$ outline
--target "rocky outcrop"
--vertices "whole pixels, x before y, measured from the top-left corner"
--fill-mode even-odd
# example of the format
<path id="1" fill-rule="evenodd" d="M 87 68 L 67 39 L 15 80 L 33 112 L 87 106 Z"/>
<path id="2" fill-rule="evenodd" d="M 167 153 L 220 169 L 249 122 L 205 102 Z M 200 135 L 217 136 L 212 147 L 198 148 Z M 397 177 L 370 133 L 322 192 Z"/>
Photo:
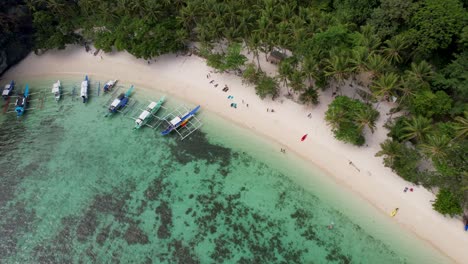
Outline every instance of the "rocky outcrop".
<path id="1" fill-rule="evenodd" d="M 10 67 L 21 60 L 30 53 L 33 47 L 33 33 L 31 13 L 23 0 L 4 0 L 0 2 L 0 75 Z"/>

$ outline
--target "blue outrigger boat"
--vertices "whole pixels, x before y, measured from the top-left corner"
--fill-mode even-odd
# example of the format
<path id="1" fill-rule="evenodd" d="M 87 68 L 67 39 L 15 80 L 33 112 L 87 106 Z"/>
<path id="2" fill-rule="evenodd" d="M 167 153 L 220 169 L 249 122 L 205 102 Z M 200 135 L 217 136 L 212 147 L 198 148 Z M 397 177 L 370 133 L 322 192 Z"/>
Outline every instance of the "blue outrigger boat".
<path id="1" fill-rule="evenodd" d="M 108 107 L 109 112 L 106 116 L 113 114 L 122 109 L 128 104 L 129 100 L 129 98 L 134 88 L 133 84 L 127 91 L 128 92 L 120 94 L 116 99 L 113 100 L 113 101 L 109 107 L 109 109 Z"/>
<path id="2" fill-rule="evenodd" d="M 10 84 L 5 85 L 4 90 L 2 92 L 2 96 L 4 100 L 6 100 L 8 99 L 10 95 L 12 95 L 15 85 L 15 83 L 13 79 L 10 83 Z"/>
<path id="3" fill-rule="evenodd" d="M 24 93 L 21 96 L 20 94 L 16 100 L 15 107 L 15 112 L 17 113 L 17 117 L 19 117 L 23 115 L 26 109 L 29 97 L 29 88 L 28 84 L 26 84 Z"/>
<path id="4" fill-rule="evenodd" d="M 89 81 L 88 76 L 86 75 L 84 80 L 81 84 L 81 96 L 83 100 L 83 103 L 86 103 L 88 99 L 88 95 Z"/>
<path id="5" fill-rule="evenodd" d="M 185 126 L 188 122 L 195 114 L 200 108 L 200 105 L 197 107 L 185 114 L 181 117 L 178 116 L 173 119 L 169 122 L 170 124 L 165 130 L 161 132 L 161 135 L 166 135 L 170 133 L 172 131 L 180 127 L 181 127 Z"/>
<path id="6" fill-rule="evenodd" d="M 112 90 L 112 89 L 116 84 L 118 80 L 111 80 L 107 82 L 106 82 L 103 88 L 104 93 L 106 93 Z"/>

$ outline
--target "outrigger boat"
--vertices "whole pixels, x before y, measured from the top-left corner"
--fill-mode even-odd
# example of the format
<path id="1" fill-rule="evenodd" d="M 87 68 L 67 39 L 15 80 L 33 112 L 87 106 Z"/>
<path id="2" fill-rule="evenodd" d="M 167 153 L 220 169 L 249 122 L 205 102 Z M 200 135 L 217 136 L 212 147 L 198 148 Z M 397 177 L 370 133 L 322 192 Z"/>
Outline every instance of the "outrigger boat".
<path id="1" fill-rule="evenodd" d="M 113 114 L 125 107 L 127 105 L 129 101 L 129 97 L 132 92 L 134 88 L 133 84 L 127 91 L 126 93 L 122 93 L 115 99 L 113 101 L 109 107 L 109 109 L 108 107 L 109 112 L 106 116 L 110 115 L 108 114 Z"/>
<path id="2" fill-rule="evenodd" d="M 138 129 L 147 124 L 157 112 L 161 107 L 165 100 L 165 99 L 164 95 L 158 102 L 151 102 L 147 107 L 139 116 L 135 121 L 135 125 L 134 130 Z"/>
<path id="3" fill-rule="evenodd" d="M 54 95 L 56 101 L 58 102 L 60 100 L 61 96 L 61 84 L 59 80 L 57 82 L 53 84 L 52 91 L 52 92 Z"/>
<path id="4" fill-rule="evenodd" d="M 106 82 L 103 88 L 104 93 L 111 91 L 113 87 L 114 87 L 118 80 L 111 80 L 107 82 Z"/>
<path id="5" fill-rule="evenodd" d="M 177 116 L 169 122 L 170 124 L 165 130 L 161 132 L 161 135 L 165 135 L 169 134 L 172 131 L 180 127 L 181 127 L 185 126 L 188 122 L 195 114 L 200 108 L 200 105 L 195 108 L 182 116 L 182 117 Z"/>
<path id="6" fill-rule="evenodd" d="M 81 96 L 83 100 L 83 103 L 86 103 L 88 99 L 88 93 L 89 83 L 88 76 L 86 75 L 84 80 L 81 84 Z"/>
<path id="7" fill-rule="evenodd" d="M 15 82 L 12 80 L 10 83 L 10 84 L 5 85 L 4 90 L 2 92 L 2 96 L 4 100 L 7 100 L 9 97 L 13 92 L 13 90 L 15 86 Z"/>
<path id="8" fill-rule="evenodd" d="M 29 88 L 28 84 L 26 84 L 24 93 L 18 96 L 16 100 L 15 107 L 15 112 L 17 113 L 17 117 L 19 117 L 23 115 L 26 109 L 29 97 Z"/>

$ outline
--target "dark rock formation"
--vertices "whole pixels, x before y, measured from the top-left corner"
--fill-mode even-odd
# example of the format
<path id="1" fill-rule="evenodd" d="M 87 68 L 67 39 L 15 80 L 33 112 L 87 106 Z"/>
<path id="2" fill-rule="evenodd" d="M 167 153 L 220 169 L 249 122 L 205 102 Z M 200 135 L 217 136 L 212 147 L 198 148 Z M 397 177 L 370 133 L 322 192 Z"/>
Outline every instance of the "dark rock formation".
<path id="1" fill-rule="evenodd" d="M 2 0 L 0 3 L 0 75 L 10 67 L 28 55 L 33 47 L 33 37 L 32 16 L 24 0 Z"/>

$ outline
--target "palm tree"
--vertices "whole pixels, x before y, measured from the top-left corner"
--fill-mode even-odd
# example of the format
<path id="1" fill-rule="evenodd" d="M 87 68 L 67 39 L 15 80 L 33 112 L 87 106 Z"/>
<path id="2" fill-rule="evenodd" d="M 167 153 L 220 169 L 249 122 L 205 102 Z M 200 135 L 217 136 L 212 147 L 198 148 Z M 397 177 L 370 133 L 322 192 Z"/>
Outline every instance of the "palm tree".
<path id="1" fill-rule="evenodd" d="M 385 41 L 386 46 L 383 50 L 386 59 L 393 63 L 401 63 L 403 60 L 402 56 L 401 56 L 404 49 L 405 49 L 409 46 L 409 42 L 401 35 L 397 35 L 390 39 Z"/>
<path id="2" fill-rule="evenodd" d="M 402 139 L 407 140 L 415 139 L 416 141 L 420 142 L 425 138 L 426 134 L 430 131 L 432 127 L 431 126 L 432 120 L 422 116 L 413 117 L 409 120 L 405 120 L 404 123 L 405 127 L 402 130 L 404 134 L 403 133 Z"/>
<path id="3" fill-rule="evenodd" d="M 381 42 L 380 38 L 378 36 L 375 32 L 375 28 L 373 26 L 369 25 L 368 25 L 361 26 L 361 33 L 360 31 L 361 36 L 359 45 L 366 47 L 369 53 L 370 53 L 376 50 L 380 46 Z"/>
<path id="4" fill-rule="evenodd" d="M 405 72 L 408 80 L 412 82 L 412 84 L 419 88 L 428 88 L 429 86 L 429 82 L 432 78 L 434 74 L 434 73 L 430 64 L 425 61 L 421 61 L 421 62 L 417 64 L 413 62 L 412 64 L 411 62 L 411 69 Z"/>
<path id="5" fill-rule="evenodd" d="M 317 90 L 312 87 L 308 87 L 300 96 L 299 99 L 302 103 L 307 104 L 311 103 L 315 105 L 319 103 L 319 96 Z"/>
<path id="6" fill-rule="evenodd" d="M 428 135 L 426 141 L 420 145 L 419 146 L 419 147 L 424 154 L 428 157 L 434 160 L 436 159 L 438 160 L 447 157 L 449 148 L 450 148 L 451 144 L 450 145 L 451 140 L 448 136 L 444 135 Z"/>
<path id="7" fill-rule="evenodd" d="M 280 61 L 278 72 L 279 74 L 279 79 L 287 89 L 288 90 L 288 94 L 290 94 L 288 83 L 288 80 L 292 74 L 293 70 L 294 72 L 293 66 L 291 62 L 291 60 L 287 59 Z"/>
<path id="8" fill-rule="evenodd" d="M 381 150 L 374 155 L 378 157 L 383 156 L 387 156 L 384 160 L 386 166 L 392 167 L 396 159 L 401 157 L 401 152 L 400 143 L 396 141 L 390 139 L 386 139 L 383 143 L 380 144 L 381 148 Z"/>
<path id="9" fill-rule="evenodd" d="M 378 76 L 387 68 L 388 64 L 388 63 L 381 55 L 373 53 L 372 53 L 368 56 L 366 64 L 367 69 L 371 72 L 372 76 Z"/>
<path id="10" fill-rule="evenodd" d="M 325 119 L 328 125 L 332 126 L 332 130 L 336 130 L 338 129 L 340 124 L 343 122 L 346 117 L 346 113 L 339 109 L 335 107 L 331 108 L 330 107 L 326 113 Z"/>
<path id="11" fill-rule="evenodd" d="M 465 111 L 464 113 L 464 117 L 459 116 L 455 117 L 455 121 L 457 121 L 455 129 L 457 130 L 457 134 L 456 138 L 461 138 L 463 139 L 467 137 L 468 133 L 468 111 Z"/>
<path id="12" fill-rule="evenodd" d="M 399 85 L 399 76 L 394 73 L 385 73 L 380 77 L 376 80 L 373 81 L 370 87 L 374 95 L 380 100 L 383 98 L 388 99 L 394 92 Z"/>
<path id="13" fill-rule="evenodd" d="M 375 111 L 374 109 L 370 107 L 365 107 L 367 108 L 360 108 L 356 113 L 355 122 L 357 122 L 359 129 L 362 129 L 367 126 L 372 131 L 370 132 L 374 133 L 376 126 L 375 122 L 379 116 L 379 112 Z"/>
<path id="14" fill-rule="evenodd" d="M 359 46 L 355 48 L 354 48 L 351 53 L 351 57 L 350 62 L 352 66 L 352 71 L 357 74 L 362 73 L 368 71 L 367 62 L 369 54 L 368 50 L 364 47 L 363 46 Z"/>
<path id="15" fill-rule="evenodd" d="M 398 88 L 399 101 L 402 105 L 409 106 L 409 104 L 416 94 L 416 89 L 411 83 L 406 80 L 403 79 L 400 86 Z"/>
<path id="16" fill-rule="evenodd" d="M 325 61 L 326 65 L 324 69 L 325 75 L 326 76 L 331 76 L 337 81 L 338 85 L 337 89 L 348 76 L 350 71 L 351 71 L 348 57 L 344 56 L 340 56 L 334 55 L 333 56 Z"/>

